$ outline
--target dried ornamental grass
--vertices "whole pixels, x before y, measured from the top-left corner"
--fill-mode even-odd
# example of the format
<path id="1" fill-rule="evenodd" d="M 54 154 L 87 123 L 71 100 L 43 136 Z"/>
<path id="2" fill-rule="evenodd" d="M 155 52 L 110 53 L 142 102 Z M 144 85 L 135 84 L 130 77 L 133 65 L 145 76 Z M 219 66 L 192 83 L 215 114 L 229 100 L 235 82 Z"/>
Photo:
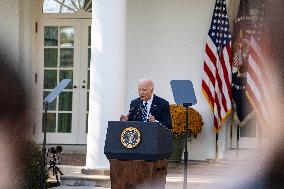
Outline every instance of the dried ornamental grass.
<path id="1" fill-rule="evenodd" d="M 180 105 L 171 104 L 170 106 L 170 110 L 172 119 L 172 131 L 174 136 L 178 138 L 182 138 L 185 133 L 186 126 L 185 122 L 186 124 L 185 118 L 186 120 L 186 108 Z M 193 108 L 189 108 L 188 111 L 188 119 L 189 135 L 196 137 L 201 131 L 202 130 L 203 122 L 201 115 L 195 110 Z"/>

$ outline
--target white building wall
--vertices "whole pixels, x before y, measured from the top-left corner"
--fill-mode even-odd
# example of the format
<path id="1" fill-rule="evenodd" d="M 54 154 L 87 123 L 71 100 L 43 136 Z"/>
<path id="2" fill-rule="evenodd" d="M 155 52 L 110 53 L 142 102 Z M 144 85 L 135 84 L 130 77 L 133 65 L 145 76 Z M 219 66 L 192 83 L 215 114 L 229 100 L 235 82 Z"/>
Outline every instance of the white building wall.
<path id="1" fill-rule="evenodd" d="M 18 66 L 19 55 L 19 32 L 20 24 L 19 17 L 20 13 L 19 8 L 20 3 L 19 0 L 0 0 L 0 14 L 1 12 L 0 21 L 0 49 L 1 53 L 4 53 L 4 56 L 8 58 L 14 66 L 18 71 L 19 65 Z"/>
<path id="2" fill-rule="evenodd" d="M 127 81 L 126 112 L 129 107 L 129 102 L 137 96 L 137 81 L 141 78 L 145 77 L 153 80 L 155 84 L 155 94 L 167 99 L 170 103 L 174 103 L 169 82 L 173 79 L 188 79 L 193 81 L 198 103 L 192 107 L 202 114 L 204 122 L 202 133 L 197 138 L 189 142 L 189 159 L 197 159 L 199 160 L 215 158 L 215 134 L 212 128 L 213 121 L 210 109 L 208 104 L 201 92 L 201 85 L 204 53 L 206 38 L 208 32 L 215 3 L 215 0 L 180 0 L 176 1 L 170 0 L 128 0 L 127 17 L 127 52 L 126 56 L 127 60 Z M 219 158 L 223 158 L 223 151 L 225 147 L 225 130 L 222 129 L 219 135 Z M 225 123 L 223 128 L 228 126 Z"/>
<path id="3" fill-rule="evenodd" d="M 19 0 L 0 0 L 0 40 L 0 51 L 2 56 L 3 54 L 9 62 L 15 69 L 19 75 L 23 84 L 27 91 L 28 97 L 27 101 L 30 108 L 33 101 L 32 101 L 35 91 L 32 91 L 32 69 L 33 65 L 32 58 L 32 47 L 36 44 L 31 45 L 35 38 L 35 9 L 34 5 L 36 0 L 27 0 L 23 1 Z M 32 134 L 32 127 L 30 132 Z"/>

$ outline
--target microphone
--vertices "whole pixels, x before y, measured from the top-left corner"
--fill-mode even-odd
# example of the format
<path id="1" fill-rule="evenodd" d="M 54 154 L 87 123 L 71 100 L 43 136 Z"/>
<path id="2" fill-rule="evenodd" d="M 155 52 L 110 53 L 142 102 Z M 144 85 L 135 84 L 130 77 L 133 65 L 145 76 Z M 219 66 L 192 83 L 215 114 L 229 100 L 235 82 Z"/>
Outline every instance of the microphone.
<path id="1" fill-rule="evenodd" d="M 135 121 L 135 120 L 140 112 L 142 112 L 142 107 L 140 106 L 136 106 L 132 107 L 129 111 L 129 112 L 128 116 L 131 117 L 133 118 L 131 120 Z M 131 116 L 132 115 L 134 116 Z"/>

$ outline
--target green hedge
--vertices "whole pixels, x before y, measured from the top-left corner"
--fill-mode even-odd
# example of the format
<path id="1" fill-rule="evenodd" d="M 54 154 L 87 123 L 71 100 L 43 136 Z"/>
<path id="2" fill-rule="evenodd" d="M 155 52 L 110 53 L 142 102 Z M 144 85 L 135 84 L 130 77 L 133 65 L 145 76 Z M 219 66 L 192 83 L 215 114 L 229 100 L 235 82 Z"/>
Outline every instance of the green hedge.
<path id="1" fill-rule="evenodd" d="M 41 148 L 34 142 L 29 140 L 29 141 L 26 142 L 26 156 L 24 159 L 24 164 L 23 170 L 24 174 L 23 181 L 23 189 L 40 189 L 41 173 L 41 163 L 42 155 Z M 49 172 L 45 171 L 45 181 L 47 181 L 48 177 L 48 173 Z"/>

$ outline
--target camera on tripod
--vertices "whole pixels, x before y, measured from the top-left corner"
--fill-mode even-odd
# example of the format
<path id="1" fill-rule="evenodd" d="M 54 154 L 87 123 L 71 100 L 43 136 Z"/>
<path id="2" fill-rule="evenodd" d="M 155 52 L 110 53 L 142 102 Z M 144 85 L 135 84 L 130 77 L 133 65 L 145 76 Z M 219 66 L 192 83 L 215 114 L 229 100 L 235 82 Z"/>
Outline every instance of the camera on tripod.
<path id="1" fill-rule="evenodd" d="M 56 176 L 57 183 L 59 184 L 59 180 L 58 173 L 59 171 L 60 175 L 63 175 L 63 173 L 62 173 L 57 165 L 60 165 L 60 158 L 59 154 L 62 152 L 62 148 L 61 146 L 57 146 L 55 147 L 53 146 L 49 148 L 48 149 L 47 157 L 48 156 L 50 152 L 51 156 L 51 159 L 49 161 L 49 166 L 48 170 L 52 168 L 53 174 L 53 176 Z"/>
<path id="2" fill-rule="evenodd" d="M 48 152 L 54 154 L 58 154 L 62 152 L 62 147 L 60 146 L 55 146 L 57 147 L 51 146 L 53 147 L 48 148 Z"/>

